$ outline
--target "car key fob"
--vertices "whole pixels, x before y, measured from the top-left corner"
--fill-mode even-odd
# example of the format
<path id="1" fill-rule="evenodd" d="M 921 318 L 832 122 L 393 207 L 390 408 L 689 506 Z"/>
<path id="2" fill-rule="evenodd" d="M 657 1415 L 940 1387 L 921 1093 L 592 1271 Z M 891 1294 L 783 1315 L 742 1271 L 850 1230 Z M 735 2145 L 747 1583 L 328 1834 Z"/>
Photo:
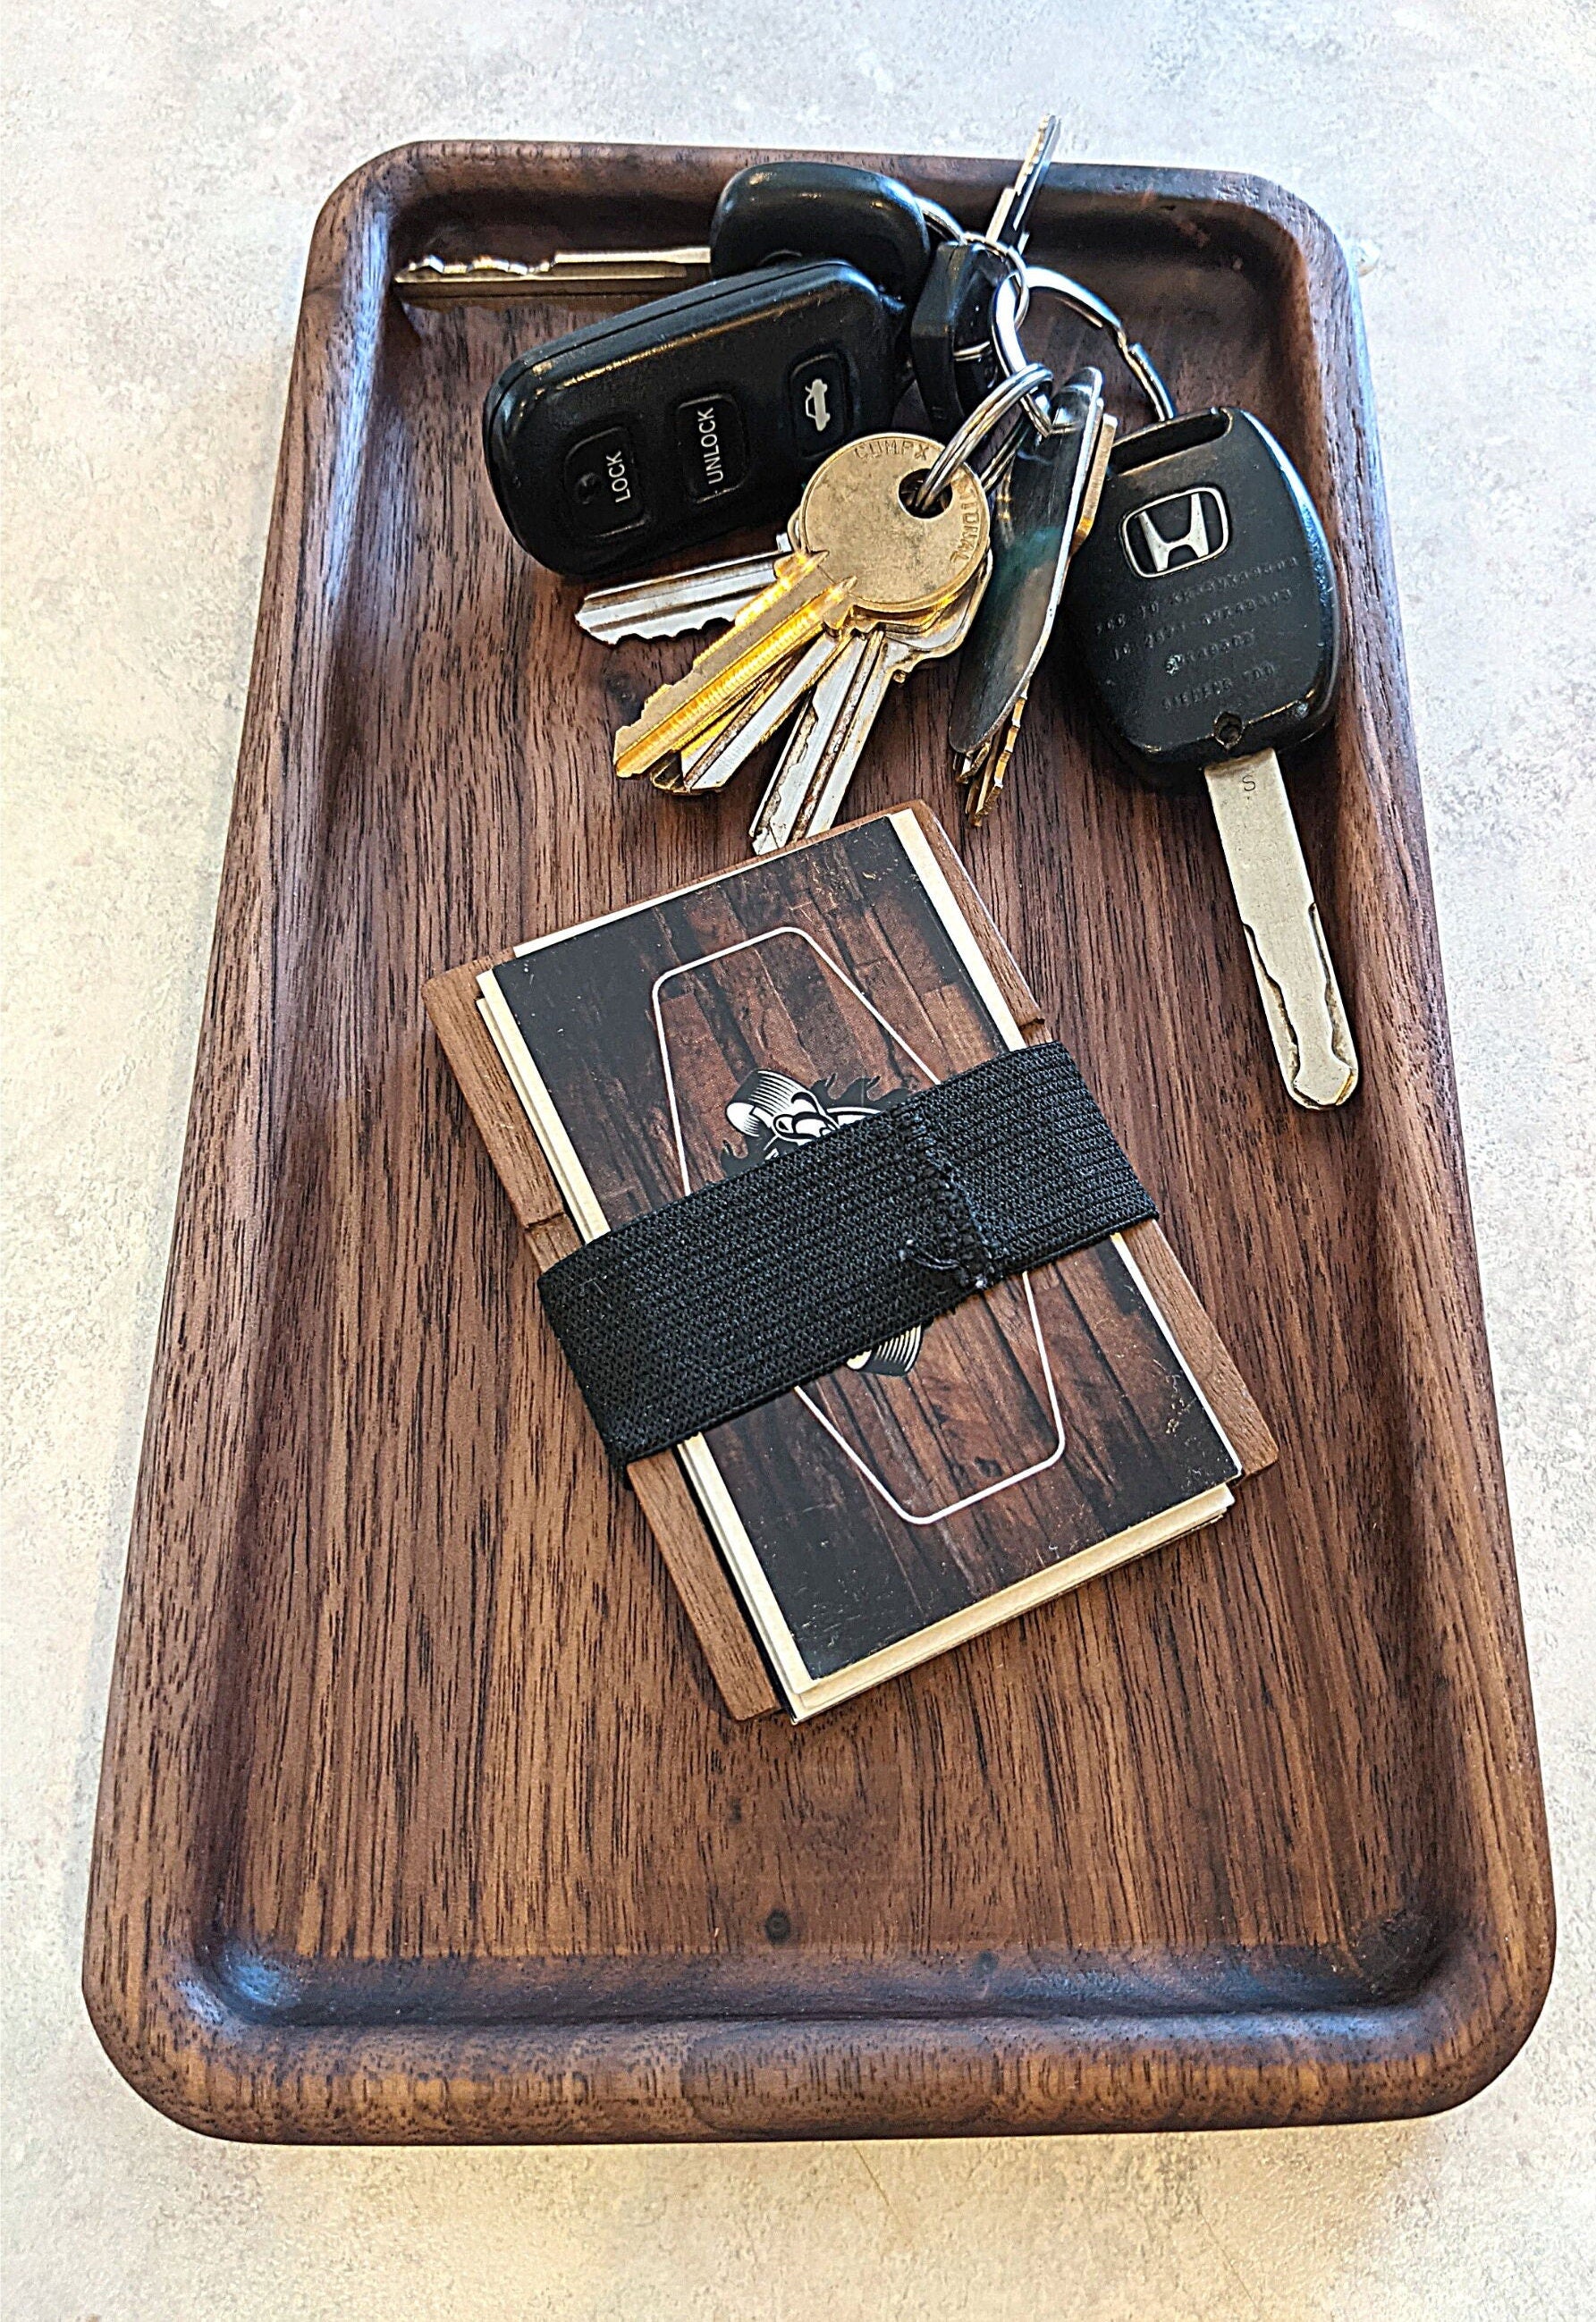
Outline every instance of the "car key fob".
<path id="1" fill-rule="evenodd" d="M 899 391 L 895 343 L 899 310 L 879 286 L 844 261 L 832 259 L 773 266 L 696 286 L 571 333 L 518 357 L 493 385 L 483 409 L 487 466 L 502 514 L 522 548 L 557 571 L 583 577 L 608 573 L 754 524 L 785 521 L 814 466 L 845 440 L 886 427 Z"/>
<path id="2" fill-rule="evenodd" d="M 930 237 L 922 206 L 907 187 L 880 172 L 832 162 L 776 161 L 746 167 L 726 182 L 716 207 L 709 233 L 712 271 L 717 278 L 749 271 L 784 258 L 831 258 L 847 261 L 907 310 L 918 297 L 931 262 Z"/>
<path id="3" fill-rule="evenodd" d="M 1315 735 L 1330 717 L 1339 663 L 1340 611 L 1332 561 L 1321 522 L 1286 454 L 1263 424 L 1245 410 L 1217 407 L 1121 436 L 1114 449 L 1093 528 L 1072 566 L 1062 610 L 1075 654 L 1103 722 L 1120 754 L 1150 788 L 1191 789 L 1215 762 L 1282 748 Z"/>
<path id="4" fill-rule="evenodd" d="M 1072 566 L 1064 598 L 1064 617 L 1096 706 L 1118 751 L 1146 785 L 1161 792 L 1206 785 L 1276 1064 L 1290 1100 L 1309 1111 L 1334 1110 L 1351 1099 L 1361 1075 L 1354 1038 L 1277 752 L 1319 731 L 1330 718 L 1340 658 L 1340 612 L 1333 564 L 1321 521 L 1287 455 L 1258 420 L 1241 409 L 1219 407 L 1161 423 L 1116 443 L 1094 525 Z"/>

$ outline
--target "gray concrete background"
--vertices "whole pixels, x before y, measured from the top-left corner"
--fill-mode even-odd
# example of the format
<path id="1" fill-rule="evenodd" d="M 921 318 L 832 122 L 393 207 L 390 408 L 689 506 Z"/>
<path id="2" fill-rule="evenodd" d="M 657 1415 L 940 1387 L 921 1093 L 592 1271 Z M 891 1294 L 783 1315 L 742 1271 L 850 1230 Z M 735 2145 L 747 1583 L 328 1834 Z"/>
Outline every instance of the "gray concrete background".
<path id="1" fill-rule="evenodd" d="M 814 0 L 797 13 L 528 0 L 24 0 L 14 12 L 3 312 L 8 352 L 7 2313 L 40 2322 L 280 2322 L 280 2317 L 1555 2317 L 1593 2313 L 1591 126 L 1596 31 L 1588 8 L 1327 0 Z M 352 165 L 419 135 L 512 135 L 1014 152 L 1045 104 L 1062 109 L 1068 157 L 1236 166 L 1281 178 L 1366 248 L 1363 282 L 1559 1882 L 1562 1959 L 1546 2013 L 1524 2054 L 1459 2113 L 1419 2125 L 1226 2136 L 733 2149 L 361 2153 L 227 2148 L 172 2127 L 130 2093 L 97 2051 L 76 1988 L 103 1702 L 306 236 L 324 194 Z"/>

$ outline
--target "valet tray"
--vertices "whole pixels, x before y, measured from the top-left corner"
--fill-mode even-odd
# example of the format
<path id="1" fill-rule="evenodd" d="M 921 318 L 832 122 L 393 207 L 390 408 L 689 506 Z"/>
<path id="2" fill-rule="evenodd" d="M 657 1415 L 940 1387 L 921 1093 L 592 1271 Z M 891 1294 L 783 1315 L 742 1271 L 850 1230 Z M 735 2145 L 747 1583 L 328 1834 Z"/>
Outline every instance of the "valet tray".
<path id="1" fill-rule="evenodd" d="M 1317 215 L 1259 180 L 1163 171 L 1058 167 L 1035 206 L 1032 255 L 1082 277 L 1132 319 L 1184 407 L 1244 403 L 1280 434 L 1326 517 L 1348 611 L 1345 697 L 1292 784 L 1306 848 L 1362 1049 L 1363 1085 L 1343 1113 L 1297 1111 L 1274 1070 L 1206 800 L 1160 801 L 1118 782 L 1065 669 L 1044 669 L 1001 808 L 962 854 L 1053 1029 L 1074 1051 L 1281 1447 L 1222 1522 L 804 1725 L 726 1714 L 635 1501 L 612 1472 L 539 1317 L 529 1251 L 423 1013 L 422 983 L 443 967 L 720 870 L 745 855 L 749 782 L 718 801 L 673 801 L 609 773 L 609 736 L 689 644 L 605 650 L 572 625 L 579 593 L 516 552 L 495 512 L 479 448 L 481 396 L 513 352 L 606 310 L 595 301 L 424 314 L 400 306 L 388 276 L 427 248 L 461 255 L 698 242 L 738 152 L 459 143 L 408 146 L 357 171 L 323 212 L 309 258 L 114 1674 L 87 1923 L 85 1992 L 110 2056 L 152 2104 L 196 2129 L 241 2138 L 372 2143 L 909 2135 L 1311 2123 L 1435 2111 L 1489 2081 L 1528 2035 L 1551 1973 L 1552 1906 L 1541 1798 L 1379 471 L 1354 301 L 1339 245 Z M 950 669 L 898 689 L 865 758 L 851 813 L 918 795 L 961 833 L 945 745 Z M 1008 174 L 1003 163 L 889 158 L 882 164 L 978 223 Z M 1105 352 L 1037 315 L 1034 343 L 1062 369 Z"/>

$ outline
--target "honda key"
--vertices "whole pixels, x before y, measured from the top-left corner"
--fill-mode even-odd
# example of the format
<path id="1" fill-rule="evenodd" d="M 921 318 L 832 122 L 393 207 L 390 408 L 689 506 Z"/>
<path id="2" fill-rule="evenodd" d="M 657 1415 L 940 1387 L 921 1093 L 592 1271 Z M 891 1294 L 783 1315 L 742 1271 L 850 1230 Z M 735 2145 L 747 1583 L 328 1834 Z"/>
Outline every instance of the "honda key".
<path id="1" fill-rule="evenodd" d="M 1358 1084 L 1357 1056 L 1275 751 L 1319 732 L 1331 715 L 1340 654 L 1340 611 L 1327 540 L 1305 488 L 1281 447 L 1254 416 L 1226 407 L 1167 421 L 1121 438 L 1113 450 L 1095 526 L 1072 565 L 1063 608 L 1069 635 L 1103 723 L 1140 778 L 1158 791 L 1183 790 L 1204 777 L 1281 1071 L 1292 1101 L 1318 1111 L 1345 1104 Z"/>

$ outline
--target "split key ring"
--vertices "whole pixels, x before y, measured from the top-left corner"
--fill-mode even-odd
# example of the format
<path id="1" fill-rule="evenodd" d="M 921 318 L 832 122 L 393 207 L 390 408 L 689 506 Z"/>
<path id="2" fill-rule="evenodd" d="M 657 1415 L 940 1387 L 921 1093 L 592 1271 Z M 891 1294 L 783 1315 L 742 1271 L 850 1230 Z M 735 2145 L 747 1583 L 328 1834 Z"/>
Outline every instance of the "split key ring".
<path id="1" fill-rule="evenodd" d="M 992 297 L 992 341 L 1005 370 L 1014 377 L 1029 363 L 1018 334 L 1031 295 L 1039 291 L 1057 297 L 1069 311 L 1108 334 L 1160 422 L 1176 417 L 1176 406 L 1167 386 L 1143 345 L 1131 342 L 1121 318 L 1104 301 L 1078 282 L 1050 269 L 1024 265 L 1000 280 Z"/>

